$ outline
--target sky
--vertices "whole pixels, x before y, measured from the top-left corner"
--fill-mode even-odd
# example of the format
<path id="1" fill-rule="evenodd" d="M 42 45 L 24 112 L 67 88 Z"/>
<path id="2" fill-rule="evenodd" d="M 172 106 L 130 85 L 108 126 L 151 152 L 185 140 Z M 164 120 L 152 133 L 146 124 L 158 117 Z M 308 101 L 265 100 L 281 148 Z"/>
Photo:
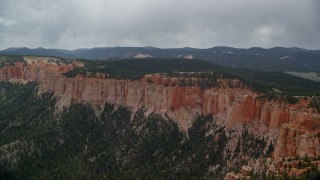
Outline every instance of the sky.
<path id="1" fill-rule="evenodd" d="M 215 46 L 229 46 L 241 48 L 256 47 L 268 48 L 277 46 L 290 47 L 298 47 L 310 49 L 320 49 L 320 0 L 0 0 L 0 49 L 5 49 L 11 47 L 21 47 L 38 48 L 36 47 L 67 49 L 118 46 L 153 46 L 163 48 L 184 47 L 207 48 Z"/>

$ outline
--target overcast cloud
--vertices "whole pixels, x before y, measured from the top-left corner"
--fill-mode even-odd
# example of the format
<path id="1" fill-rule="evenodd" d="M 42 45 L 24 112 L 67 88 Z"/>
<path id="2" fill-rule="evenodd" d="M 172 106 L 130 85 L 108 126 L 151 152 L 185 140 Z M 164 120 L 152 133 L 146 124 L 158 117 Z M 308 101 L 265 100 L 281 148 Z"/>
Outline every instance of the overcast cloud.
<path id="1" fill-rule="evenodd" d="M 183 47 L 188 46 L 192 47 L 205 48 L 216 46 L 251 47 L 258 46 L 267 48 L 277 46 L 290 47 L 294 46 L 312 49 L 320 49 L 320 0 L 315 0 L 0 0 L 0 49 L 11 47 L 28 47 L 63 48 L 70 49 L 107 46 L 153 46 L 165 48 L 170 47 Z"/>

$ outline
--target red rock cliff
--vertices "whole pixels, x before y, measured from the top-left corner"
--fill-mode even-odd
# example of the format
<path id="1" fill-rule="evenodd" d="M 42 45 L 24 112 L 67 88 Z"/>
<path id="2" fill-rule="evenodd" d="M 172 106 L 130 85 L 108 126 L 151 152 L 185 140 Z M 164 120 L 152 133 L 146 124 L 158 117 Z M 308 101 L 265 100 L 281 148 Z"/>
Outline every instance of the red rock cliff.
<path id="1" fill-rule="evenodd" d="M 57 106 L 59 108 L 70 105 L 71 100 L 84 101 L 92 104 L 98 111 L 99 107 L 103 107 L 105 103 L 127 106 L 134 111 L 143 107 L 147 108 L 147 113 L 156 112 L 162 114 L 166 114 L 177 122 L 184 131 L 188 130 L 197 114 L 205 113 L 214 115 L 220 122 L 228 128 L 232 128 L 235 124 L 248 123 L 253 125 L 257 131 L 268 131 L 273 130 L 275 133 L 273 138 L 277 142 L 275 147 L 274 158 L 278 158 L 284 156 L 298 155 L 302 156 L 306 153 L 311 156 L 315 156 L 319 155 L 320 119 L 319 115 L 315 113 L 308 107 L 308 103 L 301 100 L 297 105 L 289 105 L 280 101 L 270 101 L 259 98 L 260 94 L 251 90 L 245 86 L 239 86 L 239 80 L 219 79 L 220 86 L 216 88 L 204 89 L 197 87 L 181 87 L 177 85 L 178 81 L 176 78 L 171 78 L 160 75 L 148 75 L 138 81 L 109 79 L 100 74 L 93 78 L 89 77 L 77 76 L 74 78 L 67 78 L 61 74 L 73 68 L 81 65 L 81 63 L 64 64 L 58 61 L 27 57 L 25 63 L 17 63 L 12 66 L 6 66 L 0 69 L 0 80 L 9 81 L 38 81 L 40 84 L 39 93 L 48 92 L 53 92 L 60 99 Z M 229 87 L 228 84 L 238 84 L 235 86 Z"/>

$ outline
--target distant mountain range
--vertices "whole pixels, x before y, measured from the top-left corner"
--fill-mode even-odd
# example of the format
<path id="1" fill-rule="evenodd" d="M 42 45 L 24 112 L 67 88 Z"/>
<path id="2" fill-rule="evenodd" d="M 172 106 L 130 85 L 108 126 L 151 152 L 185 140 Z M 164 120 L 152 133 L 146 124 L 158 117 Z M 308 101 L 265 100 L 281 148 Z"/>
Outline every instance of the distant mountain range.
<path id="1" fill-rule="evenodd" d="M 127 58 L 173 58 L 196 59 L 200 59 L 216 63 L 230 67 L 248 69 L 267 71 L 289 71 L 312 72 L 320 72 L 320 50 L 309 50 L 293 47 L 292 48 L 276 47 L 268 49 L 264 49 L 259 47 L 255 47 L 247 49 L 220 46 L 206 49 L 200 49 L 187 47 L 181 48 L 174 48 L 164 49 L 153 47 L 101 47 L 86 49 L 67 50 L 63 49 L 49 49 L 41 48 L 30 49 L 25 47 L 21 48 L 10 48 L 0 51 L 0 55 L 26 55 L 49 56 L 54 56 L 73 59 L 77 58 L 86 59 L 107 59 L 114 58 L 118 59 Z"/>

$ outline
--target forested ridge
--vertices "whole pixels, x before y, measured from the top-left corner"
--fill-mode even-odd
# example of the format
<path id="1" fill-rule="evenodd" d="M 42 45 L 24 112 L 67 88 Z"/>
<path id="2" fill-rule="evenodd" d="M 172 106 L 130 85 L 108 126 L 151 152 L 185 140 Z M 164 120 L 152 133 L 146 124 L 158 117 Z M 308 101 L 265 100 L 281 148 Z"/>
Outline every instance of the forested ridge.
<path id="1" fill-rule="evenodd" d="M 132 119 L 130 110 L 124 107 L 116 107 L 110 104 L 106 105 L 100 117 L 96 117 L 94 111 L 89 105 L 76 103 L 58 114 L 54 113 L 55 98 L 50 94 L 45 94 L 39 97 L 36 94 L 36 83 L 29 83 L 25 85 L 1 82 L 0 107 L 1 146 L 0 177 L 7 179 L 80 179 L 112 178 L 110 179 L 142 178 L 146 179 L 151 178 L 175 178 L 184 179 L 193 177 L 214 176 L 222 176 L 217 172 L 208 174 L 208 167 L 213 164 L 223 165 L 223 158 L 220 154 L 224 149 L 227 139 L 223 127 L 216 132 L 221 138 L 218 142 L 212 141 L 212 136 L 205 136 L 207 129 L 205 124 L 214 120 L 213 116 L 199 116 L 195 123 L 189 130 L 188 137 L 182 132 L 172 120 L 164 119 L 156 113 L 145 118 L 143 109 L 137 111 Z"/>
<path id="2" fill-rule="evenodd" d="M 86 74 L 89 72 L 93 74 L 97 73 L 105 73 L 111 75 L 108 77 L 124 79 L 141 79 L 145 74 L 162 73 L 187 72 L 212 72 L 216 75 L 215 78 L 221 77 L 226 78 L 232 78 L 239 79 L 249 86 L 258 91 L 263 93 L 270 94 L 274 88 L 284 92 L 283 94 L 291 96 L 320 96 L 320 83 L 290 75 L 282 72 L 274 72 L 258 71 L 230 68 L 204 61 L 198 60 L 170 59 L 153 59 L 136 59 L 114 60 L 107 60 L 103 61 L 99 60 L 79 60 L 84 62 L 85 66 L 81 68 L 77 68 L 66 73 L 66 77 L 73 77 L 77 74 Z"/>
<path id="3" fill-rule="evenodd" d="M 195 120 L 187 132 L 181 130 L 174 120 L 155 113 L 145 116 L 146 109 L 142 108 L 134 112 L 127 107 L 106 103 L 103 107 L 101 114 L 97 115 L 92 106 L 83 102 L 75 101 L 69 106 L 60 111 L 56 109 L 57 98 L 51 93 L 38 94 L 38 82 L 18 83 L 0 82 L 0 178 L 5 179 L 148 179 L 198 179 L 202 178 L 221 179 L 229 170 L 239 171 L 242 166 L 248 164 L 248 160 L 241 157 L 249 157 L 254 159 L 270 157 L 274 149 L 274 144 L 269 142 L 263 137 L 254 136 L 249 126 L 243 126 L 243 133 L 237 134 L 236 151 L 230 151 L 227 146 L 233 133 L 217 123 L 213 115 L 195 114 Z M 278 72 L 261 72 L 228 68 L 203 61 L 197 60 L 167 59 L 126 59 L 124 60 L 80 60 L 86 66 L 64 73 L 65 77 L 72 78 L 78 74 L 95 77 L 97 73 L 110 74 L 105 78 L 128 79 L 139 79 L 147 74 L 162 73 L 170 77 L 187 78 L 196 77 L 198 82 L 194 84 L 189 81 L 181 81 L 177 86 L 199 86 L 203 88 L 217 88 L 217 78 L 231 78 L 239 79 L 254 90 L 262 92 L 269 98 L 279 98 L 288 103 L 296 103 L 295 95 L 308 96 L 318 96 L 320 92 L 320 84 Z M 15 57 L 2 58 L 3 65 L 15 65 L 12 63 L 25 61 L 20 57 Z M 255 179 L 272 178 L 261 172 L 254 172 L 250 175 Z M 313 97 L 310 106 L 319 111 L 319 101 L 318 97 Z M 228 161 L 234 161 L 234 166 L 228 167 Z M 64 63 L 72 63 L 68 59 Z"/>

